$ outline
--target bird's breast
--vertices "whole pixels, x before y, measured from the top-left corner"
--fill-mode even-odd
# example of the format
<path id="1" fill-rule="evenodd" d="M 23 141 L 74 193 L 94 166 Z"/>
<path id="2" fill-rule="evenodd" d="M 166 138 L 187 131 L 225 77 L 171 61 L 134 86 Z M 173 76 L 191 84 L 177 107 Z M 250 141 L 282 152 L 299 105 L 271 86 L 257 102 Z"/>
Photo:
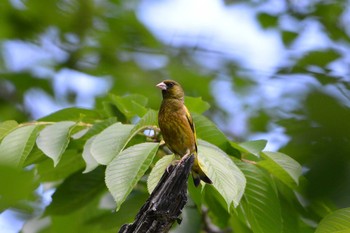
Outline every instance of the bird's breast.
<path id="1" fill-rule="evenodd" d="M 193 152 L 195 151 L 195 137 L 187 118 L 186 113 L 183 109 L 176 106 L 169 106 L 167 102 L 163 103 L 160 109 L 158 118 L 159 124 L 160 129 L 163 136 L 163 138 L 170 150 L 176 154 L 181 156 L 186 154 L 188 151 Z"/>

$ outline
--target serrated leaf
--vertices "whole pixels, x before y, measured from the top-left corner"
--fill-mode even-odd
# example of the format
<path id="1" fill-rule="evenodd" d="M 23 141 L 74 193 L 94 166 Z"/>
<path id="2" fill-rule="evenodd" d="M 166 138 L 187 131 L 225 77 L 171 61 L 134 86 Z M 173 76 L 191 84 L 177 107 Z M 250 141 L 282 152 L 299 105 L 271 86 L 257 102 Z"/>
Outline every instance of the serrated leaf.
<path id="1" fill-rule="evenodd" d="M 185 99 L 185 104 L 187 108 L 188 108 L 190 112 L 195 112 L 193 113 L 201 114 L 208 110 L 210 108 L 210 104 L 202 99 L 201 97 L 192 97 L 186 96 Z"/>
<path id="2" fill-rule="evenodd" d="M 76 132 L 72 132 L 75 131 L 75 130 L 72 131 L 71 138 L 75 140 L 81 139 L 88 131 L 90 129 L 86 128 L 80 129 L 82 127 L 77 128 L 78 131 Z"/>
<path id="3" fill-rule="evenodd" d="M 106 120 L 95 123 L 90 127 L 88 131 L 82 138 L 82 140 L 86 140 L 97 134 L 101 132 L 106 128 L 111 125 L 112 125 L 117 122 L 117 118 L 113 117 Z"/>
<path id="4" fill-rule="evenodd" d="M 316 233 L 346 233 L 350 232 L 350 208 L 343 208 L 345 209 L 341 209 L 337 210 L 323 218 L 319 224 L 315 232 Z"/>
<path id="5" fill-rule="evenodd" d="M 279 179 L 293 189 L 297 188 L 296 187 L 299 183 L 299 178 L 302 174 L 302 168 L 300 164 L 290 157 L 282 153 L 278 152 L 270 152 L 264 151 L 266 152 L 261 153 L 262 157 L 266 160 L 258 161 L 258 165 L 264 168 L 272 174 L 278 179 Z"/>
<path id="6" fill-rule="evenodd" d="M 128 118 L 130 118 L 136 115 L 140 117 L 142 117 L 147 111 L 148 110 L 144 107 L 147 103 L 147 98 L 141 95 L 134 94 L 132 95 L 122 96 L 124 97 L 114 95 L 110 95 L 110 97 L 113 103 L 119 110 L 121 112 Z"/>
<path id="7" fill-rule="evenodd" d="M 0 125 L 0 141 L 10 132 L 18 126 L 18 123 L 17 122 L 13 120 L 8 120 L 10 121 L 1 122 Z"/>
<path id="8" fill-rule="evenodd" d="M 50 121 L 54 122 L 65 121 L 74 121 L 76 122 L 84 120 L 84 122 L 94 122 L 95 120 L 100 118 L 100 116 L 97 111 L 81 108 L 77 108 L 74 107 L 70 108 L 66 108 L 55 112 L 49 115 L 39 119 L 38 121 Z"/>
<path id="9" fill-rule="evenodd" d="M 204 116 L 196 114 L 193 114 L 192 116 L 195 124 L 195 126 L 197 137 L 218 146 L 219 147 L 223 149 L 223 146 L 227 143 L 227 139 L 225 135 L 220 131 L 214 123 Z"/>
<path id="10" fill-rule="evenodd" d="M 60 160 L 61 157 L 68 145 L 70 140 L 70 129 L 77 123 L 70 121 L 62 121 L 64 122 L 59 122 L 52 125 L 48 126 L 41 131 L 37 139 L 37 145 L 39 149 L 43 151 L 46 155 L 52 159 L 54 163 L 54 166 L 56 166 Z"/>
<path id="11" fill-rule="evenodd" d="M 119 122 L 110 126 L 105 129 L 99 134 L 96 137 L 93 141 L 91 147 L 91 154 L 96 161 L 101 164 L 106 165 L 125 147 L 127 143 L 130 139 L 130 135 L 131 131 L 134 127 L 133 125 L 122 124 Z"/>
<path id="12" fill-rule="evenodd" d="M 55 192 L 52 197 L 52 201 L 45 211 L 45 214 L 58 215 L 63 215 L 68 214 L 88 204 L 88 202 L 93 200 L 95 196 L 105 190 L 104 181 L 103 183 L 104 175 L 104 169 L 101 167 L 100 169 L 96 169 L 92 172 L 85 174 L 81 174 L 81 172 L 77 172 L 69 177 L 59 186 Z"/>
<path id="13" fill-rule="evenodd" d="M 115 200 L 117 205 L 117 211 L 133 188 L 146 171 L 151 163 L 157 151 L 159 144 L 157 143 L 142 143 L 130 147 L 123 151 L 108 164 L 106 171 L 106 176 L 105 180 L 108 188 Z"/>
<path id="14" fill-rule="evenodd" d="M 175 157 L 174 154 L 170 154 L 172 155 L 166 155 L 159 160 L 158 161 L 153 168 L 148 178 L 147 183 L 148 192 L 151 194 L 161 178 L 164 173 L 166 169 L 170 164 L 174 158 Z"/>
<path id="15" fill-rule="evenodd" d="M 213 182 L 213 185 L 222 196 L 226 202 L 229 211 L 232 203 L 236 207 L 239 203 L 243 194 L 246 184 L 246 180 L 243 174 L 233 161 L 229 158 L 227 154 L 217 147 L 216 146 L 202 140 L 198 140 L 198 155 L 200 164 L 204 165 L 202 167 L 204 171 Z"/>
<path id="16" fill-rule="evenodd" d="M 86 167 L 83 173 L 87 173 L 93 170 L 99 165 L 97 161 L 94 158 L 91 153 L 91 147 L 93 140 L 97 137 L 95 136 L 94 136 L 87 140 L 84 146 L 82 156 L 86 164 Z"/>
<path id="17" fill-rule="evenodd" d="M 244 174 L 247 180 L 246 188 L 239 208 L 243 210 L 243 214 L 248 221 L 251 228 L 254 233 L 278 233 L 282 232 L 283 223 L 281 213 L 281 209 L 280 204 L 277 193 L 274 187 L 268 174 L 254 165 L 246 163 L 241 162 L 237 163 Z"/>
<path id="18" fill-rule="evenodd" d="M 16 166 L 22 166 L 25 160 L 29 154 L 35 144 L 35 140 L 37 135 L 37 126 L 35 125 L 26 126 L 20 127 L 14 130 L 7 135 L 2 141 L 0 145 L 0 161 L 5 164 Z"/>
<path id="19" fill-rule="evenodd" d="M 260 157 L 259 153 L 266 147 L 267 141 L 265 140 L 253 140 L 255 141 L 250 141 L 244 142 L 239 144 L 239 146 L 243 148 L 248 152 L 258 157 Z"/>

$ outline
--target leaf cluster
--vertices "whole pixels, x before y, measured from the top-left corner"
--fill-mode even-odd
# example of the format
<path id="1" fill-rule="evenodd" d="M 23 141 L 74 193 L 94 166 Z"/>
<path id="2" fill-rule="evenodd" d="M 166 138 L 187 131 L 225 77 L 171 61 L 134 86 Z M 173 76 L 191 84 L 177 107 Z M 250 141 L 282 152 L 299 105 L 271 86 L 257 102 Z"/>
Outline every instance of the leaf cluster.
<path id="1" fill-rule="evenodd" d="M 138 95 L 118 96 L 110 95 L 109 101 L 104 101 L 105 108 L 100 111 L 72 108 L 61 110 L 34 122 L 18 123 L 14 121 L 5 121 L 0 124 L 0 153 L 1 165 L 9 170 L 1 170 L 8 174 L 13 173 L 11 185 L 3 185 L 1 205 L 2 211 L 8 208 L 18 206 L 20 202 L 28 203 L 37 186 L 51 183 L 53 189 L 52 202 L 45 208 L 44 216 L 51 218 L 52 223 L 43 232 L 50 231 L 61 225 L 56 223 L 70 222 L 80 216 L 80 222 L 75 222 L 73 229 L 84 230 L 86 224 L 91 225 L 90 232 L 101 230 L 101 226 L 111 231 L 122 224 L 132 220 L 141 203 L 135 199 L 141 196 L 145 198 L 154 188 L 166 168 L 173 160 L 173 155 L 164 155 L 166 151 L 159 143 L 161 137 L 157 124 L 157 112 L 146 107 L 147 99 Z M 196 207 L 194 216 L 202 214 L 202 206 L 208 206 L 208 214 L 214 224 L 222 228 L 242 229 L 240 232 L 283 232 L 303 232 L 306 228 L 311 231 L 314 227 L 307 221 L 317 221 L 322 217 L 310 208 L 304 206 L 299 195 L 303 195 L 302 182 L 303 184 L 302 167 L 293 159 L 283 153 L 264 151 L 266 141 L 262 140 L 239 143 L 230 140 L 207 118 L 201 115 L 210 105 L 199 98 L 187 97 L 186 104 L 193 113 L 198 137 L 199 160 L 206 172 L 213 182 L 213 186 L 202 184 L 201 188 L 195 188 L 190 179 L 189 194 Z M 111 195 L 114 200 L 113 204 L 101 209 L 100 204 Z M 118 118 L 111 116 L 111 107 L 118 111 Z M 117 213 L 111 214 L 111 209 L 116 209 Z M 125 212 L 130 213 L 120 219 Z M 5 184 L 5 180 L 0 181 Z"/>

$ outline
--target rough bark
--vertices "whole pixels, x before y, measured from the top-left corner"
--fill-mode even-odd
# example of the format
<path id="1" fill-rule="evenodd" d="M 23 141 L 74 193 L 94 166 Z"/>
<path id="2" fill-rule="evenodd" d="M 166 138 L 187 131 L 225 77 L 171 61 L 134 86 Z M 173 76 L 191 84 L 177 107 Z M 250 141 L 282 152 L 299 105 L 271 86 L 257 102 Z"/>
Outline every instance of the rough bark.
<path id="1" fill-rule="evenodd" d="M 168 232 L 171 227 L 176 220 L 180 223 L 181 222 L 180 215 L 187 201 L 187 181 L 194 161 L 194 157 L 192 154 L 176 165 L 172 165 L 167 168 L 158 184 L 146 202 L 141 208 L 134 221 L 132 224 L 124 224 L 118 233 L 159 233 Z"/>

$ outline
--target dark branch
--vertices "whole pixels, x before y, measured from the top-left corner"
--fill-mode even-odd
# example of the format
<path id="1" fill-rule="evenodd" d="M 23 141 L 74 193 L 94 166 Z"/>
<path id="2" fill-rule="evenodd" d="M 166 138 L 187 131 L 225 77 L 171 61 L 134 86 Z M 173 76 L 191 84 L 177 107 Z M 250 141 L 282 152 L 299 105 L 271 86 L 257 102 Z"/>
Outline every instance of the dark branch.
<path id="1" fill-rule="evenodd" d="M 186 158 L 175 166 L 171 165 L 164 173 L 161 179 L 152 193 L 146 202 L 141 208 L 135 219 L 134 223 L 130 224 L 126 224 L 121 227 L 119 233 L 159 233 L 168 232 L 171 227 L 176 220 L 180 223 L 181 222 L 180 215 L 187 201 L 187 181 L 194 161 L 194 157 L 193 155 Z"/>

